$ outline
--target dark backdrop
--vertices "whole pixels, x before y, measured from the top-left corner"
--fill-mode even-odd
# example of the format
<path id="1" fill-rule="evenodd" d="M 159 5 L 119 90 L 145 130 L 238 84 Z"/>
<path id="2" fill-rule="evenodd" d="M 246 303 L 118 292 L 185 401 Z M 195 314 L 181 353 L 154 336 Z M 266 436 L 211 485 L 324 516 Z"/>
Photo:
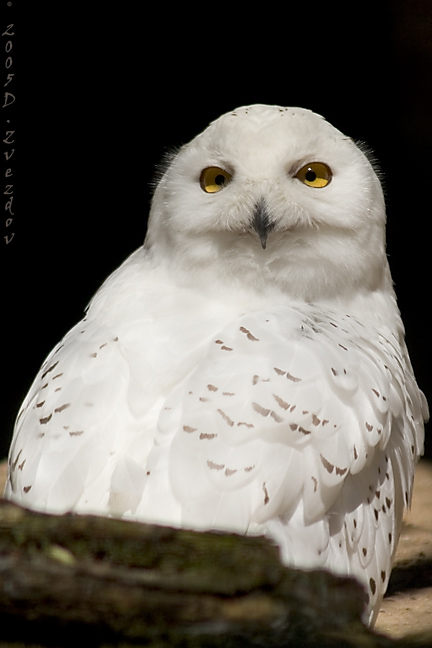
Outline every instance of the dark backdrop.
<path id="1" fill-rule="evenodd" d="M 338 3 L 234 4 L 158 6 L 127 3 L 93 3 L 90 14 L 83 3 L 38 3 L 22 8 L 19 0 L 9 3 L 0 0 L 2 31 L 13 22 L 13 37 L 2 36 L 2 86 L 6 79 L 6 57 L 12 56 L 14 78 L 8 87 L 16 102 L 1 111 L 3 132 L 13 126 L 15 153 L 9 162 L 13 172 L 14 219 L 8 228 L 3 215 L 1 245 L 1 318 L 3 342 L 0 457 L 6 454 L 17 410 L 39 366 L 51 348 L 79 318 L 96 288 L 144 239 L 154 168 L 166 149 L 185 143 L 221 113 L 247 103 L 269 103 L 307 107 L 322 114 L 342 131 L 367 143 L 374 150 L 384 174 L 388 209 L 388 253 L 407 332 L 408 343 L 419 383 L 431 399 L 429 323 L 432 111 L 432 9 L 428 0 L 357 3 L 357 13 L 338 8 Z M 12 51 L 5 53 L 6 41 L 12 40 Z M 14 237 L 8 245 L 3 237 L 14 232 Z M 148 16 L 142 13 L 145 6 L 152 7 Z"/>

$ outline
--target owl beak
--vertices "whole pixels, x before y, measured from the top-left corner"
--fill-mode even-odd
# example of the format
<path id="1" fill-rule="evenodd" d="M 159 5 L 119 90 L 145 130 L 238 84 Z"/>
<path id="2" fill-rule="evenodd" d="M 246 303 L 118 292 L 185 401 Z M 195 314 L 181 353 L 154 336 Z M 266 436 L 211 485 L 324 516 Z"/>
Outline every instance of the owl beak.
<path id="1" fill-rule="evenodd" d="M 264 202 L 260 201 L 255 208 L 253 222 L 253 227 L 258 235 L 263 249 L 265 249 L 267 244 L 267 239 L 269 234 L 275 226 L 271 223 L 269 215 Z"/>

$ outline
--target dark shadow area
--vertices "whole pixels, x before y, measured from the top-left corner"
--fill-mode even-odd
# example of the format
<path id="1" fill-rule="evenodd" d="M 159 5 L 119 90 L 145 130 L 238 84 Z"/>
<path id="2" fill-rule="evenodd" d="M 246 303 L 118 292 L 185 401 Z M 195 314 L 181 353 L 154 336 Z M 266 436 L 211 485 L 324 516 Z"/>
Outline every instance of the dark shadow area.
<path id="1" fill-rule="evenodd" d="M 393 568 L 387 591 L 385 596 L 388 597 L 404 591 L 415 589 L 420 589 L 432 587 L 432 559 L 429 557 L 422 560 L 421 558 L 406 564 L 399 564 Z"/>

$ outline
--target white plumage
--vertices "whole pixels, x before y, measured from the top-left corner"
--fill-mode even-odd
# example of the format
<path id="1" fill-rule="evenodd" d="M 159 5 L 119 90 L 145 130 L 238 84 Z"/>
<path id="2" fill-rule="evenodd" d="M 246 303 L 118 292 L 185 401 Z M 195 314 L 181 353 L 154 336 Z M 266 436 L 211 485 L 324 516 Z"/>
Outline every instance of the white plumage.
<path id="1" fill-rule="evenodd" d="M 369 600 L 367 618 L 373 623 L 389 578 L 404 507 L 410 504 L 415 463 L 422 450 L 427 404 L 413 377 L 385 251 L 385 207 L 380 183 L 368 159 L 356 145 L 319 116 L 305 109 L 258 105 L 241 108 L 218 119 L 170 160 L 155 190 L 146 241 L 103 285 L 89 305 L 85 318 L 70 331 L 45 361 L 19 413 L 9 457 L 9 476 L 5 496 L 25 506 L 49 512 L 89 512 L 176 526 L 266 534 L 278 542 L 285 562 L 302 567 L 325 567 L 335 572 L 356 575 L 366 586 Z"/>

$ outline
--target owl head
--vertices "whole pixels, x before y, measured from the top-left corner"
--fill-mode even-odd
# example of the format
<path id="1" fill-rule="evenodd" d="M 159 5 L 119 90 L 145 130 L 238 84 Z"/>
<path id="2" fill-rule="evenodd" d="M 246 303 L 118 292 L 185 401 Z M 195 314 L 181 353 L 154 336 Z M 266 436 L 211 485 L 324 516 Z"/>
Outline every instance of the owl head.
<path id="1" fill-rule="evenodd" d="M 390 282 L 385 247 L 385 206 L 381 184 L 368 157 L 355 143 L 318 115 L 306 109 L 252 104 L 223 115 L 171 158 L 155 190 L 145 246 L 149 254 L 155 255 L 184 281 L 208 284 L 209 276 L 215 288 L 229 289 L 241 285 L 243 290 L 278 291 L 292 298 L 313 301 L 359 291 L 389 290 Z"/>

